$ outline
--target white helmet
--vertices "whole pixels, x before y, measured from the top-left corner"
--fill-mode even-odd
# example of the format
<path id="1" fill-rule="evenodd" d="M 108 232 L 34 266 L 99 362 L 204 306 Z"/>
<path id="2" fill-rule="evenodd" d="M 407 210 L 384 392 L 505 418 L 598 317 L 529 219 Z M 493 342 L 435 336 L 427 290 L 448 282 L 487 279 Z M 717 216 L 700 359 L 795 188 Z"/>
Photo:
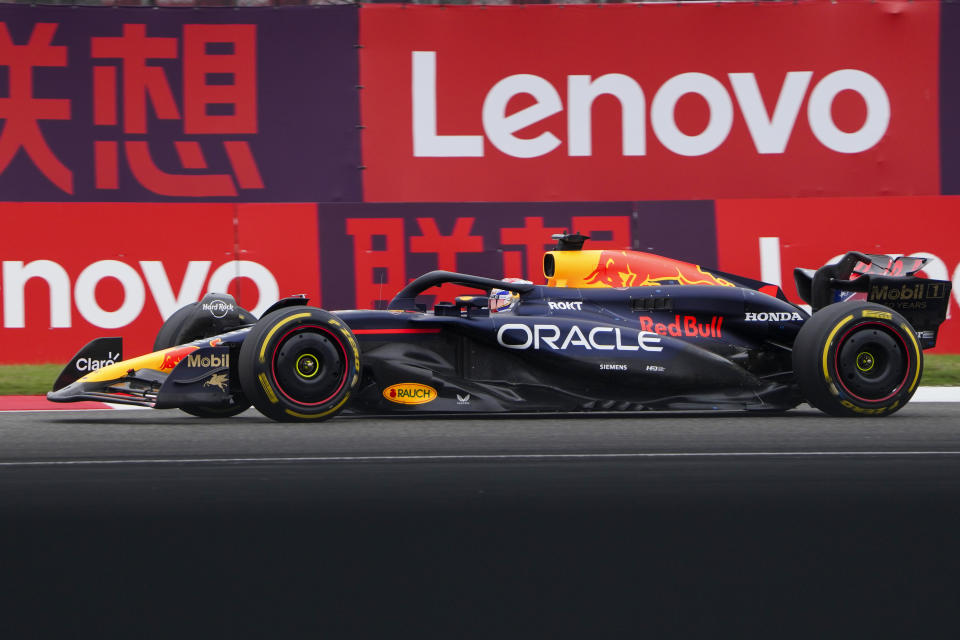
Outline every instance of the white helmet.
<path id="1" fill-rule="evenodd" d="M 519 300 L 519 293 L 504 289 L 494 288 L 490 290 L 489 299 L 489 309 L 491 313 L 507 311 L 513 309 Z M 518 278 L 502 278 L 504 282 L 527 284 L 532 284 L 531 281 Z"/>

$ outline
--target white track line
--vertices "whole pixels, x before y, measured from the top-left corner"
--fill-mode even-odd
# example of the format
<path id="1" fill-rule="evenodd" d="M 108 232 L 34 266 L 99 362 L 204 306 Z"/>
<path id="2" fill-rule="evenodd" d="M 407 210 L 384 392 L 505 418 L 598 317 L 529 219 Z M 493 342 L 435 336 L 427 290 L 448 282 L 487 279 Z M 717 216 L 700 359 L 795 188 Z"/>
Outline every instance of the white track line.
<path id="1" fill-rule="evenodd" d="M 960 402 L 960 387 L 919 387 L 909 402 Z"/>
<path id="2" fill-rule="evenodd" d="M 721 458 L 756 458 L 891 457 L 897 456 L 920 457 L 939 457 L 960 456 L 960 451 L 933 451 L 911 450 L 907 451 L 803 451 L 781 452 L 707 452 L 617 453 L 525 454 L 488 454 L 414 455 L 278 457 L 195 458 L 179 459 L 102 459 L 0 462 L 0 468 L 54 466 L 125 465 L 193 465 L 216 464 L 272 463 L 338 463 L 359 462 L 363 463 L 396 462 L 487 462 L 510 461 L 566 461 L 620 459 L 698 459 Z"/>

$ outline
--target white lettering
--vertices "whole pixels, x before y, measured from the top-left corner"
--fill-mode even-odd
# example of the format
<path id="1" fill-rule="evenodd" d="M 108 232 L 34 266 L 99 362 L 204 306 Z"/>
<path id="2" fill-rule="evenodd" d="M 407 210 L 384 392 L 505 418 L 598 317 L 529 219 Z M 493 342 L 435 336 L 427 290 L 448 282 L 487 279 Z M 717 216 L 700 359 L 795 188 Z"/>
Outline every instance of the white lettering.
<path id="1" fill-rule="evenodd" d="M 593 349 L 579 328 L 574 324 L 566 337 L 561 348 L 562 349 L 567 349 L 571 344 L 577 346 L 582 346 L 588 349 Z"/>
<path id="2" fill-rule="evenodd" d="M 162 318 L 165 320 L 177 310 L 189 303 L 196 301 L 200 298 L 203 285 L 212 263 L 208 261 L 189 261 L 185 275 L 179 291 L 175 297 L 162 261 L 140 261 L 139 265 Z"/>
<path id="3" fill-rule="evenodd" d="M 548 301 L 548 307 L 553 310 L 575 310 L 579 311 L 582 310 L 583 301 Z"/>
<path id="4" fill-rule="evenodd" d="M 561 329 L 555 325 L 509 323 L 501 325 L 497 332 L 497 340 L 500 345 L 512 349 L 524 350 L 532 348 L 540 351 L 542 343 L 552 350 L 565 350 L 571 347 L 582 347 L 586 349 L 633 351 L 642 350 L 652 352 L 662 351 L 660 335 L 645 331 L 638 331 L 637 336 L 637 345 L 626 344 L 622 342 L 620 327 L 593 327 L 586 337 L 578 325 L 571 325 L 559 348 L 556 343 L 562 333 Z M 613 332 L 615 337 L 614 345 L 598 343 L 596 339 L 597 334 Z M 550 332 L 549 338 L 544 334 Z M 518 336 L 517 332 L 523 335 Z"/>
<path id="5" fill-rule="evenodd" d="M 640 86 L 634 79 L 622 74 L 613 73 L 601 76 L 591 81 L 589 75 L 568 75 L 568 92 L 569 109 L 568 124 L 568 156 L 592 156 L 592 106 L 595 99 L 602 95 L 612 95 L 620 102 L 622 127 L 622 155 L 627 156 L 642 156 L 646 154 L 645 119 L 645 96 Z"/>
<path id="6" fill-rule="evenodd" d="M 523 324 L 504 324 L 498 329 L 497 338 L 499 344 L 507 348 L 523 350 L 529 348 L 533 343 L 533 333 L 527 325 Z M 505 334 L 509 331 L 518 331 L 523 332 L 525 338 L 523 342 L 519 343 L 508 343 L 505 339 Z"/>
<path id="7" fill-rule="evenodd" d="M 819 141 L 828 148 L 836 152 L 849 154 L 862 152 L 876 145 L 887 131 L 891 113 L 889 99 L 881 83 L 868 73 L 853 69 L 842 69 L 828 74 L 813 88 L 808 103 L 808 118 L 811 129 Z M 865 121 L 858 131 L 850 133 L 840 130 L 833 121 L 832 112 L 832 104 L 837 95 L 844 90 L 852 90 L 859 94 L 866 104 L 867 114 Z"/>
<path id="8" fill-rule="evenodd" d="M 621 337 L 620 328 L 615 328 L 615 348 L 618 350 L 635 351 L 639 350 L 640 346 L 639 345 L 635 346 L 622 344 Z"/>
<path id="9" fill-rule="evenodd" d="M 83 317 L 92 325 L 103 328 L 118 328 L 128 325 L 138 317 L 144 307 L 145 293 L 143 283 L 137 272 L 128 264 L 115 260 L 101 260 L 90 265 L 82 271 L 74 286 L 74 295 L 78 309 Z M 98 283 L 105 278 L 114 278 L 120 282 L 124 292 L 123 301 L 118 309 L 111 311 L 103 310 L 96 298 L 96 288 Z"/>
<path id="10" fill-rule="evenodd" d="M 26 328 L 25 294 L 29 281 L 34 278 L 44 281 L 49 288 L 50 328 L 68 328 L 72 326 L 72 310 L 74 305 L 81 316 L 92 325 L 103 328 L 119 328 L 134 322 L 142 313 L 146 299 L 144 280 L 164 320 L 184 304 L 198 300 L 211 263 L 207 261 L 188 261 L 183 282 L 175 295 L 163 263 L 156 261 L 139 261 L 143 276 L 132 266 L 119 260 L 101 260 L 88 265 L 79 275 L 71 288 L 70 276 L 62 265 L 50 260 L 37 260 L 25 264 L 21 261 L 2 261 L 2 327 L 7 328 Z M 250 261 L 229 261 L 215 270 L 208 284 L 208 292 L 225 292 L 235 278 L 251 279 L 257 290 L 257 305 L 252 310 L 257 316 L 279 299 L 279 286 L 273 274 L 263 265 Z M 112 311 L 105 310 L 96 296 L 97 285 L 106 278 L 115 278 L 122 287 L 122 300 L 119 307 Z M 215 304 L 210 310 L 217 317 L 225 316 L 229 306 Z"/>
<path id="11" fill-rule="evenodd" d="M 745 312 L 745 321 L 750 322 L 762 321 L 763 322 L 769 321 L 774 322 L 801 321 L 804 319 L 798 312 Z"/>
<path id="12" fill-rule="evenodd" d="M 733 90 L 758 153 L 765 154 L 778 154 L 783 153 L 796 122 L 805 93 L 813 74 L 809 71 L 798 71 L 787 73 L 772 116 L 768 118 L 766 109 L 758 87 L 755 75 L 751 73 L 732 73 L 728 74 Z"/>
<path id="13" fill-rule="evenodd" d="M 561 98 L 556 90 L 550 82 L 536 75 L 518 74 L 504 78 L 495 85 L 487 95 L 483 105 L 482 114 L 483 126 L 488 138 L 492 144 L 505 154 L 520 158 L 530 158 L 545 155 L 560 145 L 560 140 L 551 132 L 544 132 L 533 138 L 528 139 L 516 137 L 515 133 L 563 110 Z M 513 97 L 521 94 L 528 94 L 534 97 L 536 103 L 507 116 L 506 113 L 507 105 Z"/>
<path id="14" fill-rule="evenodd" d="M 708 75 L 700 73 L 685 73 L 674 77 L 665 82 L 654 97 L 651 106 L 651 124 L 660 142 L 668 149 L 679 155 L 688 156 L 700 156 L 711 152 L 722 144 L 730 132 L 733 121 L 733 107 L 727 91 L 719 81 Z M 707 126 L 702 132 L 696 135 L 687 135 L 677 127 L 674 117 L 675 107 L 680 98 L 690 92 L 701 96 L 708 104 L 710 116 Z"/>
<path id="15" fill-rule="evenodd" d="M 115 354 L 111 352 L 108 352 L 108 359 L 102 360 L 96 360 L 86 357 L 78 358 L 75 366 L 78 371 L 93 371 L 112 364 L 119 360 L 119 353 Z"/>
<path id="16" fill-rule="evenodd" d="M 65 269 L 57 263 L 49 260 L 37 260 L 24 265 L 23 261 L 3 261 L 3 282 L 4 328 L 25 328 L 25 285 L 31 278 L 39 278 L 45 281 L 49 288 L 50 328 L 67 328 L 71 326 L 70 294 L 69 277 Z"/>
<path id="17" fill-rule="evenodd" d="M 450 135 L 442 136 L 437 134 L 436 51 L 412 51 L 412 99 L 413 121 L 413 148 L 415 157 L 483 157 L 483 137 L 478 135 Z"/>
<path id="18" fill-rule="evenodd" d="M 738 106 L 758 154 L 781 154 L 786 151 L 813 77 L 813 71 L 787 71 L 771 115 L 765 105 L 754 73 L 727 73 L 734 99 L 720 80 L 706 73 L 688 72 L 671 77 L 658 88 L 650 104 L 650 125 L 657 139 L 668 150 L 678 155 L 692 157 L 711 153 L 727 140 L 734 122 L 734 100 Z M 564 110 L 565 106 L 557 87 L 543 77 L 532 74 L 512 74 L 496 82 L 484 98 L 481 110 L 483 135 L 440 135 L 437 131 L 437 55 L 435 51 L 413 51 L 412 56 L 412 119 L 414 157 L 484 157 L 484 137 L 504 154 L 519 158 L 534 158 L 554 152 L 563 142 L 548 130 L 528 139 L 515 134 Z M 827 148 L 840 153 L 859 153 L 876 145 L 887 132 L 891 113 L 889 97 L 881 82 L 867 72 L 854 69 L 841 69 L 825 75 L 809 92 L 807 116 L 812 134 Z M 646 93 L 634 78 L 615 72 L 595 77 L 578 73 L 566 76 L 567 155 L 571 157 L 593 156 L 593 106 L 598 97 L 608 95 L 619 101 L 621 112 L 621 153 L 623 157 L 646 156 Z M 859 93 L 867 106 L 867 118 L 856 132 L 845 132 L 836 127 L 831 110 L 836 95 L 847 90 Z M 693 136 L 681 131 L 674 116 L 679 99 L 692 92 L 706 101 L 710 117 L 704 129 Z M 507 106 L 516 95 L 531 95 L 535 103 L 507 116 Z"/>
<path id="19" fill-rule="evenodd" d="M 558 327 L 553 325 L 534 325 L 534 348 L 539 350 L 541 341 L 548 345 L 554 350 L 558 348 L 555 344 L 560 335 L 560 331 Z M 543 337 L 542 332 L 546 330 L 552 331 L 552 335 Z"/>
<path id="20" fill-rule="evenodd" d="M 660 344 L 661 339 L 657 334 L 644 331 L 640 331 L 638 337 L 640 347 L 646 351 L 657 352 L 662 351 L 663 347 L 661 346 L 655 346 Z"/>
<path id="21" fill-rule="evenodd" d="M 761 280 L 766 283 L 773 284 L 779 287 L 782 283 L 781 276 L 780 241 L 779 237 L 760 237 L 759 242 L 761 269 Z"/>
<path id="22" fill-rule="evenodd" d="M 597 343 L 596 336 L 599 333 L 613 332 L 613 328 L 609 327 L 595 327 L 588 333 L 588 338 L 594 349 L 601 350 L 615 350 L 615 345 Z"/>

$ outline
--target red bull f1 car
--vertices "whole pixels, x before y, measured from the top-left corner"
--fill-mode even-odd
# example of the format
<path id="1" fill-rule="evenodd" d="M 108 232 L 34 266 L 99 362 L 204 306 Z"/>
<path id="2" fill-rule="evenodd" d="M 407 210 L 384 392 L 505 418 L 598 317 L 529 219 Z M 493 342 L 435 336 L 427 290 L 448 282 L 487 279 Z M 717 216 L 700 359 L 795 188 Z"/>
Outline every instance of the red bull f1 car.
<path id="1" fill-rule="evenodd" d="M 934 347 L 950 296 L 951 283 L 918 276 L 925 259 L 848 252 L 839 262 L 815 270 L 795 269 L 796 288 L 808 307 L 791 304 L 777 286 L 638 251 L 584 250 L 585 235 L 563 234 L 542 261 L 546 285 L 438 271 L 419 276 L 396 294 L 386 309 L 330 312 L 309 306 L 306 297 L 283 298 L 257 319 L 226 294 L 212 294 L 173 313 L 159 330 L 152 353 L 123 360 L 121 338 L 100 338 L 86 345 L 64 369 L 47 398 L 55 402 L 94 400 L 159 408 L 177 408 L 199 417 L 231 417 L 253 406 L 269 418 L 284 421 L 319 421 L 346 412 L 365 414 L 425 414 L 674 410 L 786 411 L 804 402 L 836 416 L 888 416 L 903 407 L 916 391 L 922 375 L 924 349 Z M 450 283 L 475 289 L 478 293 L 427 306 L 417 303 L 429 289 Z"/>

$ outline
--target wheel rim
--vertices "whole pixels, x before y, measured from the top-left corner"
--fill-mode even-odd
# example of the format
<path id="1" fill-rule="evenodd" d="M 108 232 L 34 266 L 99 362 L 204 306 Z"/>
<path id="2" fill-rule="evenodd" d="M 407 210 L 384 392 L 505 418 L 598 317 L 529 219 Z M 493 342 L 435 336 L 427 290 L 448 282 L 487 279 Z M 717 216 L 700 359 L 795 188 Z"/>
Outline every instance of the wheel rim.
<path id="1" fill-rule="evenodd" d="M 271 362 L 273 377 L 278 389 L 283 396 L 294 403 L 307 406 L 321 405 L 328 402 L 338 394 L 346 383 L 347 373 L 347 354 L 342 342 L 336 334 L 319 325 L 306 325 L 290 330 L 274 346 Z"/>
<path id="2" fill-rule="evenodd" d="M 884 324 L 870 322 L 851 327 L 837 343 L 834 365 L 837 379 L 846 392 L 860 401 L 873 403 L 886 401 L 897 394 L 905 385 L 911 366 L 910 356 L 903 338 Z"/>

